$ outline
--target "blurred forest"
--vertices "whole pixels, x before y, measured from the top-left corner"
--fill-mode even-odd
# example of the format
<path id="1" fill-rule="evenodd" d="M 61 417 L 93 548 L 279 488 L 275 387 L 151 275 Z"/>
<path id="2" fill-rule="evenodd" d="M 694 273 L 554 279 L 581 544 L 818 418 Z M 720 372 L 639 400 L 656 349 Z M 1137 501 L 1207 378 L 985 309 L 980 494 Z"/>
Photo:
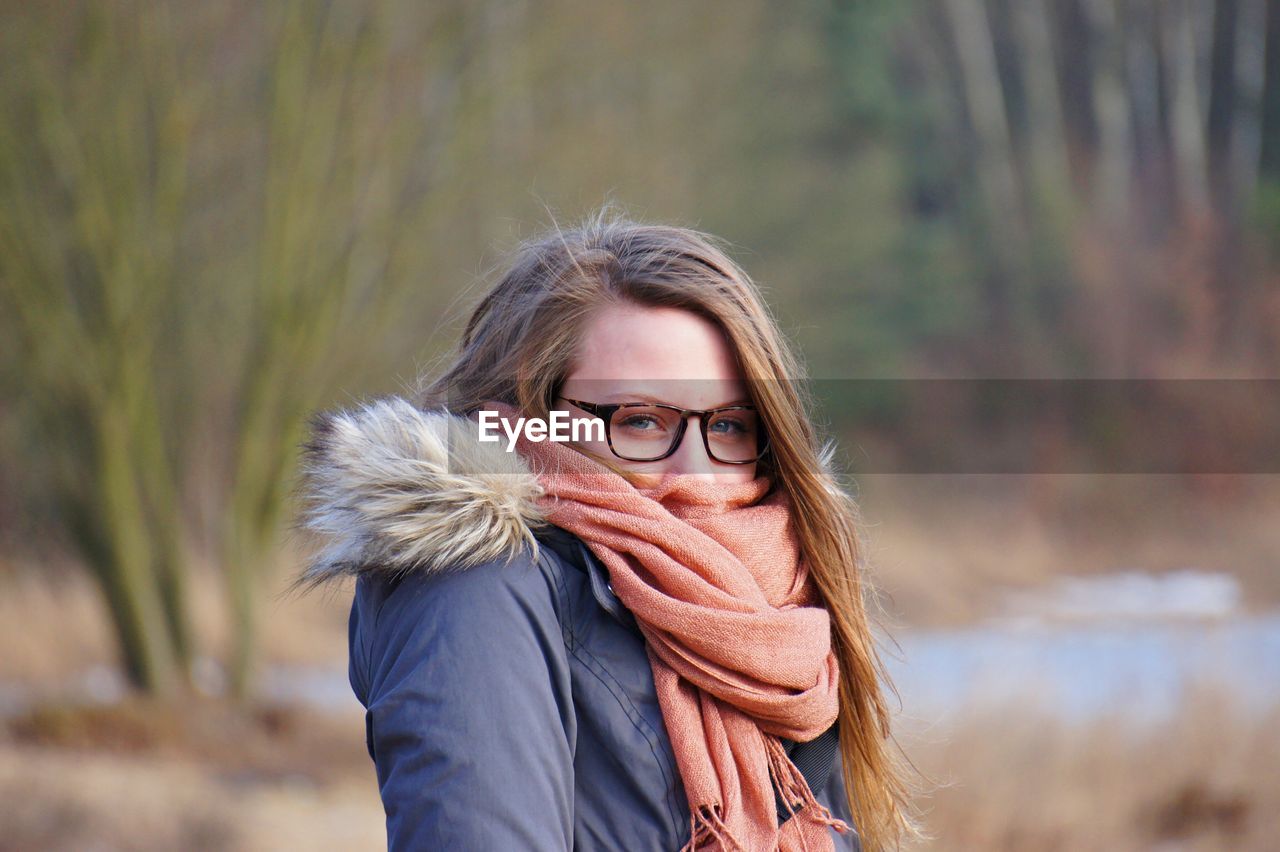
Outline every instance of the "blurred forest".
<path id="1" fill-rule="evenodd" d="M 402 391 L 454 341 L 462 314 L 510 246 L 557 220 L 565 225 L 611 197 L 637 217 L 695 226 L 730 239 L 819 377 L 1273 377 L 1280 358 L 1280 0 L 826 0 L 624 4 L 374 0 L 364 3 L 120 0 L 30 3 L 0 2 L 0 545 L 6 553 L 70 552 L 100 583 L 131 683 L 162 695 L 183 688 L 195 657 L 189 577 L 197 564 L 223 576 L 233 643 L 225 664 L 235 693 L 251 694 L 264 580 L 280 567 L 299 440 L 312 410 L 375 392 Z"/>

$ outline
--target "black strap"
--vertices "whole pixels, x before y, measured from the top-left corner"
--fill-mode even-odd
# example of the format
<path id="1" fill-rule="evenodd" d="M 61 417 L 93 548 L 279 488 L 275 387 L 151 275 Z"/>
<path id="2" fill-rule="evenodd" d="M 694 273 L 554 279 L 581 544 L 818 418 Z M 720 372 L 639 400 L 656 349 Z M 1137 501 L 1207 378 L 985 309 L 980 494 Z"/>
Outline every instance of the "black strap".
<path id="1" fill-rule="evenodd" d="M 801 773 L 809 787 L 816 797 L 827 784 L 835 762 L 835 757 L 839 747 L 838 722 L 812 741 L 795 743 L 788 740 L 782 740 L 792 762 Z M 779 793 L 775 789 L 775 797 L 779 818 L 779 825 L 791 817 L 786 804 Z"/>

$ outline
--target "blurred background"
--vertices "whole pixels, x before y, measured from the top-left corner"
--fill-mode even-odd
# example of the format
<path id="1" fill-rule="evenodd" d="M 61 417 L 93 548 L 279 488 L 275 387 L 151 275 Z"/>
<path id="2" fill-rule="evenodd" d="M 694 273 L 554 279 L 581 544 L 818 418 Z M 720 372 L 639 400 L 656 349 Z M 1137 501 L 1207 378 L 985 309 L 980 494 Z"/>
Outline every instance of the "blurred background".
<path id="1" fill-rule="evenodd" d="M 613 201 L 635 217 L 697 227 L 726 238 L 808 360 L 827 429 L 841 442 L 864 518 L 881 647 L 896 685 L 897 740 L 928 780 L 918 806 L 939 850 L 1264 850 L 1280 835 L 1280 497 L 1276 463 L 1226 470 L 1189 440 L 1190 463 L 1123 472 L 1099 464 L 1065 467 L 1021 449 L 1015 467 L 867 464 L 857 448 L 886 447 L 920 459 L 911 428 L 885 428 L 881 401 L 851 392 L 856 380 L 1140 380 L 1161 388 L 1192 379 L 1274 386 L 1280 364 L 1280 0 L 716 0 L 623 4 L 523 0 L 312 2 L 77 0 L 42 4 L 2 0 L 0 7 L 0 833 L 0 849 L 381 849 L 386 840 L 361 712 L 346 681 L 348 585 L 300 599 L 281 592 L 305 552 L 289 501 L 308 414 L 381 394 L 406 392 L 455 342 L 467 310 L 519 241 Z M 954 447 L 1000 451 L 979 417 L 959 417 L 940 431 Z"/>

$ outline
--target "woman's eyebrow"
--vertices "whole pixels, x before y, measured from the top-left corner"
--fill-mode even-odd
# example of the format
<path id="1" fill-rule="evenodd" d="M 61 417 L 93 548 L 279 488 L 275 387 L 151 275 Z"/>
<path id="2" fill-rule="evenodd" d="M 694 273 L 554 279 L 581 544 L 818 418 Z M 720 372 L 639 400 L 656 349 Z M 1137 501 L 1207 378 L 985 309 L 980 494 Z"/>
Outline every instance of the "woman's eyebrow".
<path id="1" fill-rule="evenodd" d="M 620 403 L 629 402 L 641 402 L 670 405 L 682 408 L 688 407 L 650 394 L 638 392 L 616 392 L 605 394 L 604 402 Z M 708 406 L 706 410 L 742 405 L 749 405 L 753 404 L 750 399 L 743 397 L 735 397 L 732 401 L 724 402 L 718 405 Z"/>

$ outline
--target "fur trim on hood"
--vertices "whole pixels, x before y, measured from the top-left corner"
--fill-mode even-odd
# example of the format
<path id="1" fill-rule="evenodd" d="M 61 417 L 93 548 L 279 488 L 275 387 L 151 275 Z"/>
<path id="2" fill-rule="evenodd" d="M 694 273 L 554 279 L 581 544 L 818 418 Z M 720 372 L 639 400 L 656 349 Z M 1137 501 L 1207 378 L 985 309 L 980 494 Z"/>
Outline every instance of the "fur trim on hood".
<path id="1" fill-rule="evenodd" d="M 500 443 L 480 443 L 475 421 L 443 411 L 423 411 L 403 397 L 390 396 L 346 410 L 325 411 L 312 416 L 304 452 L 299 490 L 303 505 L 299 526 L 325 538 L 325 547 L 311 559 L 295 583 L 309 588 L 348 574 L 455 571 L 515 554 L 526 547 L 536 555 L 537 544 L 532 531 L 546 522 L 535 500 L 543 493 L 533 473 L 516 453 L 505 451 Z"/>

